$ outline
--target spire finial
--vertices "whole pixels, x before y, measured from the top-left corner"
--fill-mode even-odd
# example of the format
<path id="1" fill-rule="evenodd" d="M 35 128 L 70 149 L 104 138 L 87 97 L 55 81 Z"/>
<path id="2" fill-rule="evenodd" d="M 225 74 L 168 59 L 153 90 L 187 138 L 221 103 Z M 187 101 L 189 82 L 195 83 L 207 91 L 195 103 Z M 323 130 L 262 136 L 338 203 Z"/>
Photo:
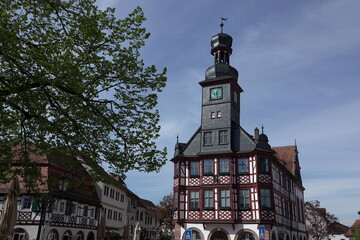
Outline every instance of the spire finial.
<path id="1" fill-rule="evenodd" d="M 261 129 L 262 127 L 262 134 L 264 134 L 264 128 L 263 123 Z"/>
<path id="2" fill-rule="evenodd" d="M 227 18 L 220 17 L 221 21 L 220 28 L 221 26 L 221 33 L 223 33 L 223 28 L 224 24 L 223 21 L 227 21 L 229 19 Z"/>
<path id="3" fill-rule="evenodd" d="M 177 133 L 177 144 L 179 141 L 178 142 L 179 138 L 178 134 Z"/>

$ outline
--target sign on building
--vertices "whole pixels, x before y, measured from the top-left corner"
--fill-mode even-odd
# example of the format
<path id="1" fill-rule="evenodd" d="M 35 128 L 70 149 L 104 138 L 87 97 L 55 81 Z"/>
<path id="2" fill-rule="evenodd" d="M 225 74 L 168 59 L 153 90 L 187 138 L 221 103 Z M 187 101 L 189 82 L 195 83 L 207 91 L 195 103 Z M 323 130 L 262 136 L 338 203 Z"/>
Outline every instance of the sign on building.
<path id="1" fill-rule="evenodd" d="M 186 230 L 185 233 L 185 240 L 192 240 L 192 230 Z"/>
<path id="2" fill-rule="evenodd" d="M 260 227 L 259 225 L 259 240 L 265 240 L 265 226 L 261 225 Z"/>

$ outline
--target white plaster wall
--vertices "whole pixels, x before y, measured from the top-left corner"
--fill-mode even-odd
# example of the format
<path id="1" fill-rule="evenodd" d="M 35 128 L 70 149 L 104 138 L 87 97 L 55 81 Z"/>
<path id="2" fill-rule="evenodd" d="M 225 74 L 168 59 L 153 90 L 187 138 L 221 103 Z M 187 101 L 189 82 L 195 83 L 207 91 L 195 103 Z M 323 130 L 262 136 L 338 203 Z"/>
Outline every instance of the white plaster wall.
<path id="1" fill-rule="evenodd" d="M 30 240 L 36 240 L 38 230 L 38 226 L 22 225 L 15 225 L 15 228 L 13 229 L 20 228 L 18 229 L 23 229 L 27 232 L 29 239 Z"/>

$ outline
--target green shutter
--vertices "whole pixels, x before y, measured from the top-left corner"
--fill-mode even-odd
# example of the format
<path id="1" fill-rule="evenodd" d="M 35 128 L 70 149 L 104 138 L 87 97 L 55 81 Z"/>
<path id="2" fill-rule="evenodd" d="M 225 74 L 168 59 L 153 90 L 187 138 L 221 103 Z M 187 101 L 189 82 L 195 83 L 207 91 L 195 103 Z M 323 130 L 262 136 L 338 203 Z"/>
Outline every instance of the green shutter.
<path id="1" fill-rule="evenodd" d="M 83 216 L 87 217 L 88 215 L 88 206 L 86 205 L 85 204 L 83 212 Z"/>
<path id="2" fill-rule="evenodd" d="M 72 214 L 71 213 L 72 208 L 73 204 L 72 201 L 67 201 L 66 204 L 65 214 L 68 215 Z"/>
<path id="3" fill-rule="evenodd" d="M 39 211 L 39 201 L 37 200 L 33 200 L 32 203 L 32 208 L 31 206 L 32 211 L 36 212 Z"/>

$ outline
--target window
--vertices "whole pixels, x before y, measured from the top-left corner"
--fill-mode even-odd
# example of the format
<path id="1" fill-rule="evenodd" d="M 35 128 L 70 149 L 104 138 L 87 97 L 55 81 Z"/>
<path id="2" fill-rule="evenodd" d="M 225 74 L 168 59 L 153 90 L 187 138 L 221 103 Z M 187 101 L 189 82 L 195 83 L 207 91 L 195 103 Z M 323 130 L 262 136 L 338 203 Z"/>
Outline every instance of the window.
<path id="1" fill-rule="evenodd" d="M 219 144 L 228 144 L 228 130 L 220 130 L 219 133 Z"/>
<path id="2" fill-rule="evenodd" d="M 124 194 L 121 194 L 121 198 L 120 201 L 123 202 L 124 202 Z"/>
<path id="3" fill-rule="evenodd" d="M 122 212 L 119 212 L 118 217 L 118 221 L 122 221 Z"/>
<path id="4" fill-rule="evenodd" d="M 246 158 L 239 158 L 237 164 L 238 162 L 238 173 L 241 174 L 245 174 L 249 173 L 248 168 L 248 159 Z"/>
<path id="5" fill-rule="evenodd" d="M 249 232 L 244 232 L 244 234 L 243 232 L 239 238 L 239 240 L 255 240 L 255 238 L 253 234 Z"/>
<path id="6" fill-rule="evenodd" d="M 77 206 L 77 205 L 73 203 L 72 202 L 71 213 L 72 214 L 77 214 L 75 213 Z"/>
<path id="7" fill-rule="evenodd" d="M 269 171 L 269 163 L 267 158 L 263 157 L 259 157 L 259 172 L 262 173 L 268 173 Z"/>
<path id="8" fill-rule="evenodd" d="M 204 190 L 204 206 L 205 210 L 207 208 L 213 208 L 213 191 L 211 190 Z"/>
<path id="9" fill-rule="evenodd" d="M 204 175 L 211 175 L 213 172 L 213 160 L 209 159 L 205 159 L 204 161 L 203 172 Z"/>
<path id="10" fill-rule="evenodd" d="M 70 215 L 72 212 L 73 205 L 72 201 L 66 201 L 66 205 L 65 212 L 66 215 Z"/>
<path id="11" fill-rule="evenodd" d="M 228 237 L 226 233 L 222 231 L 216 231 L 216 232 L 212 234 L 210 240 L 228 240 Z"/>
<path id="12" fill-rule="evenodd" d="M 222 158 L 220 159 L 219 160 L 219 168 L 220 174 L 224 173 L 228 174 L 229 172 L 229 160 L 226 158 Z"/>
<path id="13" fill-rule="evenodd" d="M 115 200 L 119 201 L 120 197 L 120 193 L 117 191 L 116 190 L 115 196 Z"/>
<path id="14" fill-rule="evenodd" d="M 250 204 L 249 191 L 248 189 L 241 189 L 239 193 L 239 197 L 240 209 L 248 209 L 250 208 Z"/>
<path id="15" fill-rule="evenodd" d="M 192 240 L 201 240 L 201 237 L 199 232 L 195 230 L 192 230 Z"/>
<path id="16" fill-rule="evenodd" d="M 190 164 L 190 175 L 193 176 L 199 176 L 199 162 L 197 161 L 192 161 Z"/>
<path id="17" fill-rule="evenodd" d="M 261 208 L 264 209 L 269 209 L 271 208 L 271 204 L 270 191 L 269 189 L 260 189 L 261 204 Z"/>
<path id="18" fill-rule="evenodd" d="M 211 112 L 211 119 L 215 119 L 216 117 L 216 113 L 215 112 Z"/>
<path id="19" fill-rule="evenodd" d="M 47 240 L 59 240 L 58 235 L 58 234 L 57 230 L 53 229 L 49 232 L 49 233 L 47 237 Z"/>
<path id="20" fill-rule="evenodd" d="M 117 220 L 117 218 L 118 212 L 116 211 L 114 211 L 113 216 L 113 220 Z"/>
<path id="21" fill-rule="evenodd" d="M 230 208 L 230 191 L 228 190 L 220 190 L 220 208 Z"/>
<path id="22" fill-rule="evenodd" d="M 236 92 L 234 90 L 234 96 L 233 94 L 234 100 L 235 101 L 233 102 L 238 103 L 238 96 Z"/>
<path id="23" fill-rule="evenodd" d="M 178 177 L 179 173 L 179 162 L 176 162 L 175 164 L 174 173 L 174 177 Z"/>
<path id="24" fill-rule="evenodd" d="M 32 201 L 31 197 L 23 197 L 22 200 L 21 209 L 24 210 L 30 210 L 32 202 Z"/>
<path id="25" fill-rule="evenodd" d="M 199 192 L 197 191 L 190 191 L 190 210 L 193 209 L 198 209 L 199 207 Z"/>
<path id="26" fill-rule="evenodd" d="M 18 228 L 14 230 L 13 237 L 12 239 L 15 240 L 25 240 L 26 238 L 26 234 L 25 230 Z"/>
<path id="27" fill-rule="evenodd" d="M 64 212 L 65 204 L 65 202 L 61 201 L 63 202 L 60 202 L 59 212 Z"/>
<path id="28" fill-rule="evenodd" d="M 177 209 L 178 203 L 178 192 L 174 192 L 173 199 L 173 208 Z"/>
<path id="29" fill-rule="evenodd" d="M 86 205 L 85 204 L 83 211 L 83 216 L 86 217 L 88 216 L 88 208 L 90 208 Z"/>
<path id="30" fill-rule="evenodd" d="M 107 217 L 107 218 L 111 220 L 112 219 L 112 215 L 113 211 L 114 210 L 108 209 L 107 214 L 108 212 Z"/>
<path id="31" fill-rule="evenodd" d="M 212 132 L 205 132 L 204 131 L 203 136 L 204 139 L 203 139 L 205 147 L 207 145 L 212 145 Z"/>
<path id="32" fill-rule="evenodd" d="M 219 110 L 217 113 L 217 118 L 221 118 L 222 116 L 222 114 Z"/>
<path id="33" fill-rule="evenodd" d="M 82 231 L 79 231 L 76 235 L 75 239 L 78 240 L 84 240 L 84 235 Z"/>
<path id="34" fill-rule="evenodd" d="M 72 233 L 68 230 L 64 233 L 63 238 L 63 240 L 71 240 L 72 238 Z"/>
<path id="35" fill-rule="evenodd" d="M 114 193 L 115 193 L 114 189 L 110 189 L 110 198 L 114 199 L 112 198 L 114 198 Z"/>
<path id="36" fill-rule="evenodd" d="M 109 187 L 108 186 L 104 186 L 104 195 L 107 196 L 109 195 Z"/>
<path id="37" fill-rule="evenodd" d="M 94 208 L 90 208 L 90 217 L 94 217 L 95 208 L 94 210 Z"/>

